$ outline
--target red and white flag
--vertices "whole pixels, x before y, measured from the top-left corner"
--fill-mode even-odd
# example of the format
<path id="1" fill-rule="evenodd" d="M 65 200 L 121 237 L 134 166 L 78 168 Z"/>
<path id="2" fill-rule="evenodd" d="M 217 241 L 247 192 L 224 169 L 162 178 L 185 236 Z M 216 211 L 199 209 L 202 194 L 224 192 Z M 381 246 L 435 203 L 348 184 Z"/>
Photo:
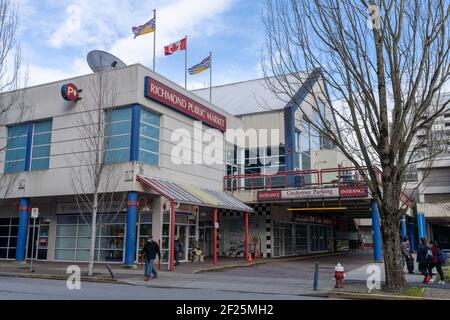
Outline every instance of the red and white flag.
<path id="1" fill-rule="evenodd" d="M 187 38 L 185 38 L 177 42 L 175 42 L 169 45 L 164 47 L 166 56 L 170 55 L 176 52 L 177 51 L 186 50 L 187 44 Z"/>

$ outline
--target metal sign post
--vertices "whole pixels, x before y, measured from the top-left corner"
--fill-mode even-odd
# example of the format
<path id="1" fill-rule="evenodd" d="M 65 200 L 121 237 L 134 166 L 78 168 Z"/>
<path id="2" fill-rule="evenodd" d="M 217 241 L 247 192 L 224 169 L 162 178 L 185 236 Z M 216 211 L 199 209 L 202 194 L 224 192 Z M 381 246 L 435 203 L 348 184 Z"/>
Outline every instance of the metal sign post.
<path id="1" fill-rule="evenodd" d="M 32 247 L 30 265 L 30 272 L 34 272 L 33 267 L 33 262 L 35 251 L 34 252 L 35 244 L 35 234 L 36 220 L 39 216 L 39 209 L 37 208 L 32 208 L 31 213 L 31 218 L 33 219 L 33 223 L 32 242 Z"/>

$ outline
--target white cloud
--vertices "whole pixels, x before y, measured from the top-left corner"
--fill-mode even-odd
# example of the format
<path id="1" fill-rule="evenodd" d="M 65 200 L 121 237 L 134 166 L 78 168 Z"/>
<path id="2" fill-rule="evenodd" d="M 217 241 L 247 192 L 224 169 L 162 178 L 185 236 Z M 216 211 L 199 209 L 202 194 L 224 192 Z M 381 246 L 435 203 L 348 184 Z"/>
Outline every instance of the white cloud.
<path id="1" fill-rule="evenodd" d="M 76 59 L 68 68 L 62 69 L 57 68 L 45 67 L 37 65 L 29 65 L 26 71 L 28 72 L 29 78 L 27 86 L 31 86 L 46 83 L 57 81 L 91 73 L 91 71 L 86 63 L 83 59 Z"/>

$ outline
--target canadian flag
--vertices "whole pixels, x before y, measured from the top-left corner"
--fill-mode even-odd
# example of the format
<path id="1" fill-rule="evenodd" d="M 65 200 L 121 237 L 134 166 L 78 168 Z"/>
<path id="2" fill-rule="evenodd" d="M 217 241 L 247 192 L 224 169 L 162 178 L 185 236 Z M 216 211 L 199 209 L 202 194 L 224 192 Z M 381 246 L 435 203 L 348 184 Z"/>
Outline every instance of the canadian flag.
<path id="1" fill-rule="evenodd" d="M 185 38 L 177 42 L 175 42 L 169 45 L 164 47 L 166 56 L 170 55 L 176 52 L 177 51 L 186 50 L 187 44 L 187 38 Z"/>

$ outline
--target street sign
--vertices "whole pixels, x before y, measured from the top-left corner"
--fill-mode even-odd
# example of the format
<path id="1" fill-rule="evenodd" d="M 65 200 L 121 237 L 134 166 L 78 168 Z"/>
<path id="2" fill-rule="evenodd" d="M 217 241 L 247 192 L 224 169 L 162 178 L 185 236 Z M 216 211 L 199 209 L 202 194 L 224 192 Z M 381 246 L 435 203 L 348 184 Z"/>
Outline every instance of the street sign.
<path id="1" fill-rule="evenodd" d="M 31 218 L 35 219 L 39 217 L 39 209 L 37 208 L 32 208 L 31 211 Z"/>

